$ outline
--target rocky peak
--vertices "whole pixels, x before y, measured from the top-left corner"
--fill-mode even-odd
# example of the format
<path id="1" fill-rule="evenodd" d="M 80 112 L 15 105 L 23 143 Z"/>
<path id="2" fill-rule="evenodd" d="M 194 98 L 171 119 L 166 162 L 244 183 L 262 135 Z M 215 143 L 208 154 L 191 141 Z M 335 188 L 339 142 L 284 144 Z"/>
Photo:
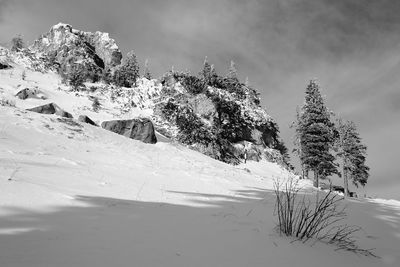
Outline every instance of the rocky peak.
<path id="1" fill-rule="evenodd" d="M 53 26 L 48 33 L 43 34 L 30 48 L 32 51 L 41 53 L 47 56 L 59 64 L 73 64 L 78 62 L 84 65 L 86 69 L 94 70 L 99 72 L 104 68 L 112 68 L 121 63 L 122 55 L 114 39 L 110 38 L 108 33 L 104 33 L 98 31 L 94 33 L 81 31 L 75 29 L 69 24 L 60 23 Z"/>

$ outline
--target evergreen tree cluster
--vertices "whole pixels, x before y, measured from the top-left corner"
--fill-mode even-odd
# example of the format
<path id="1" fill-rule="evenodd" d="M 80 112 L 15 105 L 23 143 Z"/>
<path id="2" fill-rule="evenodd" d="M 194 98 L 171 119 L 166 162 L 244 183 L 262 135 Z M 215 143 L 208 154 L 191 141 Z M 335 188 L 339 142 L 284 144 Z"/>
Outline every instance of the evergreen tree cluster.
<path id="1" fill-rule="evenodd" d="M 11 51 L 19 52 L 20 51 L 24 48 L 24 43 L 23 39 L 21 35 L 19 35 L 12 38 L 11 43 Z"/>
<path id="2" fill-rule="evenodd" d="M 139 78 L 139 67 L 136 56 L 133 51 L 132 51 L 127 54 L 127 56 L 122 60 L 121 65 L 120 65 L 114 70 L 114 74 L 113 81 L 117 86 L 132 88 L 130 87 L 136 86 L 137 79 Z"/>
<path id="3" fill-rule="evenodd" d="M 345 195 L 349 196 L 348 182 L 349 178 L 356 186 L 359 185 L 365 186 L 369 175 L 369 167 L 365 165 L 366 157 L 366 146 L 362 144 L 361 139 L 353 122 L 343 122 L 340 118 L 336 125 L 332 122 L 331 113 L 327 108 L 320 92 L 319 85 L 314 81 L 310 81 L 305 92 L 305 102 L 301 109 L 297 110 L 296 119 L 293 125 L 295 129 L 295 136 L 294 141 L 295 147 L 294 151 L 300 160 L 303 176 L 308 176 L 308 172 L 312 171 L 314 175 L 314 186 L 319 188 L 319 179 L 324 179 L 331 175 L 336 174 L 344 178 L 344 185 Z M 338 169 L 339 165 L 336 161 L 338 157 L 342 160 L 342 174 Z"/>

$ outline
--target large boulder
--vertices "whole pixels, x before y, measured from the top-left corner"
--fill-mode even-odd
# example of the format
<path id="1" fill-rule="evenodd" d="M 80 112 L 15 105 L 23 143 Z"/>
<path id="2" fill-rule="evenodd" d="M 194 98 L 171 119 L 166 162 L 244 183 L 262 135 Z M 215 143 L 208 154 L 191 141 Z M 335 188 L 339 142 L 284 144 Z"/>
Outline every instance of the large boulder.
<path id="1" fill-rule="evenodd" d="M 43 114 L 53 114 L 57 115 L 61 117 L 69 118 L 73 118 L 73 116 L 69 113 L 63 110 L 57 105 L 54 103 L 51 103 L 28 109 L 26 110 Z"/>
<path id="2" fill-rule="evenodd" d="M 132 139 L 139 140 L 145 143 L 149 143 L 153 144 L 157 142 L 157 140 L 154 129 L 153 123 L 149 119 L 145 118 L 135 118 L 137 119 L 124 120 L 120 120 L 106 121 L 102 122 L 101 127 L 105 129 Z"/>
<path id="3" fill-rule="evenodd" d="M 78 121 L 85 123 L 90 124 L 94 126 L 98 126 L 94 121 L 87 116 L 85 115 L 81 115 L 78 117 Z"/>

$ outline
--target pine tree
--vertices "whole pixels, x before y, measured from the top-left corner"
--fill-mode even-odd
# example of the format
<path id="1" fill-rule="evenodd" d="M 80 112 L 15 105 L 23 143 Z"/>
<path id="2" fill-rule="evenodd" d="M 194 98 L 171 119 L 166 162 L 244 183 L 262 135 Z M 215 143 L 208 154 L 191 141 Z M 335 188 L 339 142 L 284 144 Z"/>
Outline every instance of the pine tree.
<path id="1" fill-rule="evenodd" d="M 14 51 L 18 52 L 22 50 L 24 46 L 24 43 L 22 38 L 21 35 L 19 35 L 11 39 L 11 46 L 12 44 L 11 50 Z"/>
<path id="2" fill-rule="evenodd" d="M 146 59 L 145 64 L 144 76 L 143 77 L 149 80 L 153 79 L 152 78 L 151 72 L 150 72 L 148 64 L 148 59 Z"/>
<path id="3" fill-rule="evenodd" d="M 139 78 L 139 66 L 137 61 L 136 56 L 133 51 L 132 51 L 127 54 L 127 55 L 123 60 L 120 66 L 115 70 L 114 77 L 114 81 L 116 85 L 130 88 L 134 86 L 136 86 L 137 79 Z"/>
<path id="4" fill-rule="evenodd" d="M 77 64 L 76 65 L 72 65 L 67 74 L 66 72 L 66 76 L 65 78 L 72 87 L 74 91 L 78 91 L 80 87 L 84 85 L 84 83 L 86 80 L 86 76 L 84 68 L 81 65 Z"/>
<path id="5" fill-rule="evenodd" d="M 228 70 L 228 73 L 227 78 L 232 79 L 236 81 L 238 81 L 239 80 L 237 75 L 237 71 L 235 62 L 232 59 L 230 65 L 230 66 Z"/>
<path id="6" fill-rule="evenodd" d="M 244 86 L 245 85 L 247 87 L 251 86 L 250 85 L 249 79 L 248 75 L 245 80 Z"/>
<path id="7" fill-rule="evenodd" d="M 300 123 L 299 133 L 301 152 L 300 160 L 314 173 L 314 186 L 319 187 L 319 178 L 325 178 L 332 174 L 339 174 L 337 166 L 334 162 L 335 158 L 330 151 L 334 144 L 334 125 L 330 119 L 330 113 L 326 107 L 323 99 L 319 90 L 319 87 L 315 81 L 310 81 L 305 93 L 305 103 L 302 108 L 300 116 L 301 125 Z"/>
<path id="8" fill-rule="evenodd" d="M 301 171 L 301 175 L 302 179 L 308 178 L 308 169 L 302 160 L 302 151 L 300 139 L 301 135 L 301 131 L 303 124 L 302 124 L 300 112 L 299 107 L 297 107 L 296 110 L 296 120 L 291 124 L 290 128 L 294 128 L 295 129 L 295 133 L 293 141 L 294 147 L 292 151 L 294 153 L 299 157 L 300 161 Z"/>
<path id="9" fill-rule="evenodd" d="M 345 196 L 349 196 L 348 181 L 352 180 L 353 184 L 356 186 L 360 185 L 365 186 L 366 183 L 369 176 L 369 167 L 365 165 L 366 157 L 366 146 L 361 143 L 361 139 L 357 131 L 356 125 L 350 121 L 343 122 L 340 118 L 337 124 L 337 129 L 339 136 L 337 140 L 338 155 L 342 161 L 342 176 L 344 180 L 344 186 Z"/>
<path id="10" fill-rule="evenodd" d="M 210 76 L 210 80 L 209 84 L 211 85 L 215 83 L 218 79 L 218 75 L 213 64 L 211 65 Z"/>
<path id="11" fill-rule="evenodd" d="M 209 84 L 211 82 L 212 76 L 212 67 L 208 62 L 207 58 L 206 56 L 203 64 L 203 68 L 201 72 L 200 73 L 201 78 L 203 79 L 206 84 Z"/>

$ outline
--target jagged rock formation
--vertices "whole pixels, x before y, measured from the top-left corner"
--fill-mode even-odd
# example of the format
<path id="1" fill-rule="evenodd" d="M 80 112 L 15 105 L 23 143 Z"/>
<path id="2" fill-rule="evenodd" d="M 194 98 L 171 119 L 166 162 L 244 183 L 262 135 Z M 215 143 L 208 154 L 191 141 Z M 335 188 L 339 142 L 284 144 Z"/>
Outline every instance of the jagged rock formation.
<path id="1" fill-rule="evenodd" d="M 67 71 L 71 69 L 73 64 L 81 64 L 86 71 L 94 76 L 100 75 L 103 69 L 108 68 L 112 68 L 121 63 L 122 55 L 115 41 L 109 37 L 108 33 L 98 32 L 92 33 L 73 29 L 71 25 L 60 23 L 51 28 L 49 32 L 44 34 L 37 40 L 33 44 L 29 49 L 36 53 L 40 53 L 46 57 L 48 61 Z M 93 76 L 89 78 L 95 79 Z"/>
<path id="2" fill-rule="evenodd" d="M 120 120 L 106 121 L 102 122 L 101 127 L 105 129 L 113 132 L 127 137 L 135 140 L 139 140 L 145 143 L 149 143 L 154 144 L 157 142 L 157 138 L 156 138 L 153 124 L 150 119 L 144 118 L 136 118 L 138 119 L 124 120 Z"/>

